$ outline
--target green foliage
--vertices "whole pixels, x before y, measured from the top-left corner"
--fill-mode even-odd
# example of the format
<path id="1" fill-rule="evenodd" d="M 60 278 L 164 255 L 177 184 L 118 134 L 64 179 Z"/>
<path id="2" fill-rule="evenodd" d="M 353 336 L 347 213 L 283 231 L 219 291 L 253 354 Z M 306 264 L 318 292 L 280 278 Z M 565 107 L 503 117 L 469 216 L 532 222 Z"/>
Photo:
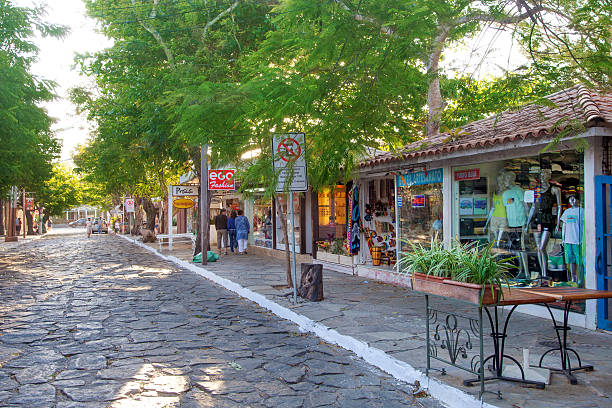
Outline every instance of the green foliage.
<path id="1" fill-rule="evenodd" d="M 442 277 L 450 277 L 454 269 L 453 261 L 454 257 L 452 252 L 445 249 L 443 243 L 436 238 L 432 238 L 429 248 L 406 240 L 402 241 L 410 246 L 410 250 L 402 252 L 398 262 L 400 273 L 412 275 L 416 272 L 421 274 Z"/>
<path id="2" fill-rule="evenodd" d="M 60 145 L 50 130 L 52 120 L 38 104 L 53 99 L 52 91 L 54 84 L 31 75 L 30 69 L 38 51 L 32 40 L 36 30 L 43 35 L 62 35 L 64 28 L 47 24 L 42 21 L 43 14 L 42 10 L 16 7 L 6 0 L 0 0 L 0 79 L 0 144 L 0 195 L 4 195 L 12 185 L 23 187 L 31 191 L 36 191 L 51 174 L 51 161 L 59 155 Z"/>
<path id="3" fill-rule="evenodd" d="M 54 163 L 52 175 L 49 179 L 45 181 L 42 187 L 37 195 L 39 200 L 43 205 L 45 209 L 45 213 L 49 216 L 60 216 L 65 211 L 81 203 L 82 197 L 82 188 L 80 180 L 76 176 L 69 168 L 64 165 Z"/>

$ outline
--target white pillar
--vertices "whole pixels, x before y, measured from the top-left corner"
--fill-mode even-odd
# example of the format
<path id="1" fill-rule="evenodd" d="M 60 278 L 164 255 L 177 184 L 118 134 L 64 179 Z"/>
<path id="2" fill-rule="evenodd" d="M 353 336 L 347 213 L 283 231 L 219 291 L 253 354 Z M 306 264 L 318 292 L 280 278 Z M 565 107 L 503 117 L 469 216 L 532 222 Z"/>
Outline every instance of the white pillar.
<path id="1" fill-rule="evenodd" d="M 172 248 L 172 240 L 173 228 L 172 224 L 173 214 L 173 190 L 172 192 L 173 186 L 171 185 L 169 186 L 168 203 L 168 240 L 169 250 L 173 249 Z"/>

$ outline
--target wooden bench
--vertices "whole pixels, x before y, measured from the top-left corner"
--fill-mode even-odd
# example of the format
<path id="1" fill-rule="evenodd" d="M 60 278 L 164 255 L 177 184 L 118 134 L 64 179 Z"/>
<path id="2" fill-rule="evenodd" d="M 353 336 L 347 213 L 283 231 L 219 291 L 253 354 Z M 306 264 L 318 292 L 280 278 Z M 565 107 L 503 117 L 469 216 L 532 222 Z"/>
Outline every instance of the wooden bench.
<path id="1" fill-rule="evenodd" d="M 160 251 L 164 240 L 167 240 L 169 244 L 169 249 L 172 249 L 172 244 L 169 239 L 172 238 L 172 241 L 184 241 L 182 242 L 190 241 L 192 245 L 192 249 L 195 248 L 195 244 L 196 236 L 191 233 L 182 233 L 178 234 L 172 234 L 171 236 L 168 234 L 157 234 L 156 236 L 159 246 Z"/>

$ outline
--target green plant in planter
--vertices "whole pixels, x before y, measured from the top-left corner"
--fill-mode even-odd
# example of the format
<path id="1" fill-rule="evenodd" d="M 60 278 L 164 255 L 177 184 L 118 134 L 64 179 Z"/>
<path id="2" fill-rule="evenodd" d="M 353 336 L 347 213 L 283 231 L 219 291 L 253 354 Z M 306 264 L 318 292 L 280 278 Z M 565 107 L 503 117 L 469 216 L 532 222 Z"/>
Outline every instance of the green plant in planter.
<path id="1" fill-rule="evenodd" d="M 449 252 L 444 248 L 443 243 L 438 240 L 434 237 L 431 241 L 430 247 L 426 248 L 419 244 L 415 244 L 404 240 L 403 242 L 409 244 L 411 249 L 403 252 L 399 261 L 398 260 L 400 273 L 408 274 L 414 276 L 414 272 L 429 275 L 441 277 L 446 277 L 450 276 L 451 268 L 453 264 L 453 259 L 449 256 Z"/>
<path id="2" fill-rule="evenodd" d="M 344 240 L 342 239 L 335 239 L 332 244 L 331 247 L 331 253 L 337 255 L 346 255 L 346 253 L 344 245 Z"/>
<path id="3" fill-rule="evenodd" d="M 491 252 L 494 241 L 485 246 L 478 246 L 473 243 L 469 244 L 459 244 L 454 248 L 455 266 L 452 275 L 453 280 L 460 282 L 491 286 L 491 291 L 494 292 L 494 287 L 508 286 L 508 271 L 515 267 L 509 258 L 500 258 Z"/>

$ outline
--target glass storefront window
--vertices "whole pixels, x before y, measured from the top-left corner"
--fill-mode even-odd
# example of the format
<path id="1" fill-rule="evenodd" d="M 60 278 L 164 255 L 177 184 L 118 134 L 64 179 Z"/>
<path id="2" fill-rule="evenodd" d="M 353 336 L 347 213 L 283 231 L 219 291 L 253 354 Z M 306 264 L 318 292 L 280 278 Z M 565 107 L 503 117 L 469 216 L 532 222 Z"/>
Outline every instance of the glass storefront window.
<path id="1" fill-rule="evenodd" d="M 296 252 L 300 251 L 300 233 L 301 229 L 300 214 L 301 214 L 300 197 L 299 193 L 293 193 L 294 211 L 295 239 Z M 285 245 L 280 218 L 276 214 L 276 248 L 283 250 L 285 249 Z M 282 205 L 287 211 L 287 228 L 289 240 L 289 245 L 292 245 L 291 234 L 291 214 L 289 205 L 284 196 L 279 195 L 279 200 Z"/>
<path id="2" fill-rule="evenodd" d="M 410 243 L 426 247 L 430 246 L 432 239 L 443 240 L 442 221 L 443 208 L 442 185 L 442 169 L 436 169 L 426 172 L 419 172 L 397 175 L 398 195 L 399 227 L 400 231 L 400 251 L 410 250 Z"/>
<path id="3" fill-rule="evenodd" d="M 584 204 L 584 164 L 582 152 L 567 151 L 464 167 L 453 168 L 454 216 L 454 234 L 461 242 L 492 243 L 493 251 L 512 260 L 516 267 L 512 272 L 513 285 L 542 285 L 584 287 Z"/>
<path id="4" fill-rule="evenodd" d="M 362 224 L 363 232 L 372 261 L 372 265 L 377 266 L 381 265 L 388 266 L 396 265 L 397 253 L 395 217 L 395 193 L 394 180 L 391 178 L 382 178 L 367 181 L 365 185 L 365 190 L 366 194 L 363 198 L 365 204 L 364 208 L 360 209 L 362 220 Z"/>
<path id="5" fill-rule="evenodd" d="M 344 185 L 338 185 L 333 188 L 324 188 L 318 194 L 319 240 L 332 241 L 336 239 L 344 239 L 346 232 L 346 191 Z"/>
<path id="6" fill-rule="evenodd" d="M 259 246 L 269 248 L 273 247 L 272 207 L 270 198 L 265 198 L 261 197 L 254 199 L 252 228 L 253 230 L 253 242 L 255 246 Z"/>

